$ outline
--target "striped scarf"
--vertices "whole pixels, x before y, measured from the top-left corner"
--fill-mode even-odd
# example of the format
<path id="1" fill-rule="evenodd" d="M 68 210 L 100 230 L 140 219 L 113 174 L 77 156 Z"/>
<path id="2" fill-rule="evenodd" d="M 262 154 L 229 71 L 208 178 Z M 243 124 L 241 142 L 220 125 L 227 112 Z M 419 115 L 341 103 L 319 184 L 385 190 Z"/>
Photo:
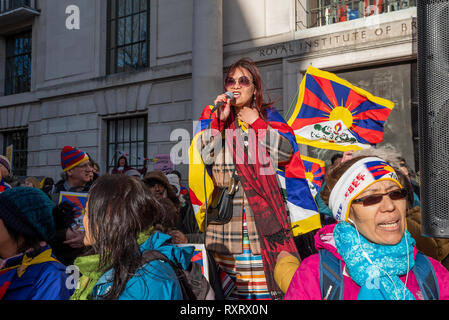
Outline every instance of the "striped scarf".
<path id="1" fill-rule="evenodd" d="M 260 130 L 257 134 L 255 143 L 249 142 L 248 147 L 248 152 L 239 152 L 236 150 L 245 150 L 245 146 L 241 145 L 239 140 L 236 135 L 232 135 L 232 139 L 227 139 L 228 146 L 233 149 L 233 158 L 242 185 L 250 206 L 253 212 L 255 221 L 260 240 L 261 252 L 268 289 L 271 295 L 274 300 L 282 299 L 283 293 L 274 280 L 274 268 L 276 263 L 277 255 L 284 250 L 294 255 L 299 259 L 299 255 L 296 248 L 292 235 L 289 229 L 289 221 L 281 192 L 278 186 L 275 170 L 272 167 L 271 174 L 269 174 L 269 169 L 261 163 L 260 157 L 255 156 L 253 161 L 249 163 L 248 158 L 248 154 L 259 155 L 261 144 L 259 141 L 265 141 L 265 130 Z M 230 129 L 236 130 L 236 121 L 230 125 Z"/>

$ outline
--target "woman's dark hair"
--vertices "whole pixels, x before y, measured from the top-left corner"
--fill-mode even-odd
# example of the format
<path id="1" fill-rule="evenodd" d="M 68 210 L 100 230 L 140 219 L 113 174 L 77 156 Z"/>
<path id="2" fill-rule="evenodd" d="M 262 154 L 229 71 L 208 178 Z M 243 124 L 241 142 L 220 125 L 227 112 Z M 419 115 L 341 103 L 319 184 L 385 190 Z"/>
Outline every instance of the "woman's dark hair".
<path id="1" fill-rule="evenodd" d="M 121 165 L 119 165 L 121 159 L 125 159 L 125 163 L 124 167 L 125 169 L 129 167 L 127 157 L 123 155 L 119 157 L 116 164 L 115 168 L 117 168 Z"/>
<path id="2" fill-rule="evenodd" d="M 406 189 L 407 191 L 407 209 L 411 209 L 413 207 L 414 201 L 414 193 L 413 188 L 409 180 L 401 171 L 396 168 L 394 168 L 396 173 L 398 177 L 398 181 L 401 183 L 402 187 Z"/>
<path id="3" fill-rule="evenodd" d="M 262 81 L 260 73 L 255 63 L 251 59 L 247 58 L 242 58 L 231 65 L 228 69 L 225 78 L 226 79 L 234 73 L 237 68 L 243 68 L 247 70 L 251 75 L 253 79 L 253 83 L 256 91 L 255 98 L 253 102 L 255 106 L 259 112 L 262 118 L 266 120 L 267 116 L 266 109 L 272 106 L 276 101 L 267 101 L 269 102 L 264 101 L 262 85 Z"/>
<path id="4" fill-rule="evenodd" d="M 141 256 L 137 239 L 139 233 L 149 228 L 164 210 L 161 205 L 142 182 L 129 176 L 106 174 L 97 179 L 90 190 L 88 200 L 88 227 L 93 250 L 99 254 L 99 270 L 104 272 L 110 268 L 114 269 L 112 289 L 102 298 L 111 300 L 119 298 L 129 280 L 141 265 Z"/>
<path id="5" fill-rule="evenodd" d="M 40 243 L 45 240 L 37 233 L 33 235 L 28 235 L 26 236 L 19 232 L 11 228 L 7 225 L 5 223 L 5 227 L 7 231 L 10 236 L 16 243 L 18 247 L 17 248 L 17 252 L 19 253 L 23 253 L 29 249 L 31 249 L 35 251 L 39 250 L 41 247 Z"/>

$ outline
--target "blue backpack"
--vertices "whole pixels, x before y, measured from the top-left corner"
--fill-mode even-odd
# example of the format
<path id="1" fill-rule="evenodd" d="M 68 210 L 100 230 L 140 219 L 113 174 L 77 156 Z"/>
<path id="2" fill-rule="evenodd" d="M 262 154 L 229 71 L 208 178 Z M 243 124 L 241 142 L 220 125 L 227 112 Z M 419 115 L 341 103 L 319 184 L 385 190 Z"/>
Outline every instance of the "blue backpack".
<path id="1" fill-rule="evenodd" d="M 324 300 L 343 300 L 344 290 L 344 281 L 342 261 L 336 257 L 329 251 L 323 249 L 319 251 L 319 266 L 320 286 L 322 298 Z M 434 269 L 428 257 L 418 251 L 415 260 L 415 264 L 412 270 L 416 278 L 425 300 L 439 300 L 440 297 L 438 284 Z"/>

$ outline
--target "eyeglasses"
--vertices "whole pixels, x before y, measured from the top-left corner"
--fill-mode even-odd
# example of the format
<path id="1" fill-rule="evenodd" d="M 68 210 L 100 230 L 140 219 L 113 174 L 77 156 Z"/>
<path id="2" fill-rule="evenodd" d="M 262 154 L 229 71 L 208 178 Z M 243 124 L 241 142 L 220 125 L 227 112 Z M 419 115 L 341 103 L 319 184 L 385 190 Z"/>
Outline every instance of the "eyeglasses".
<path id="1" fill-rule="evenodd" d="M 81 166 L 77 166 L 80 170 L 89 171 L 93 168 L 92 167 L 90 164 L 85 164 Z"/>
<path id="2" fill-rule="evenodd" d="M 383 196 L 387 195 L 389 196 L 391 200 L 399 200 L 404 199 L 407 195 L 408 194 L 407 190 L 403 188 L 404 189 L 397 189 L 386 193 L 380 194 L 373 194 L 368 196 L 353 200 L 352 204 L 362 203 L 364 207 L 365 206 L 369 206 L 374 205 L 381 202 L 383 198 Z"/>
<path id="3" fill-rule="evenodd" d="M 238 78 L 238 82 L 240 86 L 245 87 L 246 87 L 250 86 L 252 82 L 251 81 L 247 76 L 242 76 Z M 233 78 L 229 77 L 225 79 L 225 87 L 228 87 L 233 86 L 236 84 L 236 80 Z"/>

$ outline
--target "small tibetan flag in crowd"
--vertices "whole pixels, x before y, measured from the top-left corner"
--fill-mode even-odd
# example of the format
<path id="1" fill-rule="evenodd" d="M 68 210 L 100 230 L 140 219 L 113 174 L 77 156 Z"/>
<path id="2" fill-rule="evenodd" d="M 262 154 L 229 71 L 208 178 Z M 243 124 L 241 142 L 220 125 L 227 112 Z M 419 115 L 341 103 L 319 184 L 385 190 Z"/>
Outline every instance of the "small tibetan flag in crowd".
<path id="1" fill-rule="evenodd" d="M 73 226 L 79 225 L 81 231 L 85 230 L 84 229 L 83 222 L 83 216 L 85 212 L 86 203 L 87 203 L 88 194 L 86 193 L 64 192 L 60 192 L 59 202 L 57 203 L 67 202 L 71 204 L 74 208 L 74 218 L 75 222 Z"/>
<path id="2" fill-rule="evenodd" d="M 309 186 L 314 197 L 315 197 L 316 193 L 320 191 L 324 179 L 325 169 L 325 165 L 324 161 L 318 159 L 305 156 L 301 155 L 301 159 L 304 165 L 305 169 L 305 177 L 309 182 Z"/>
<path id="3" fill-rule="evenodd" d="M 394 103 L 386 99 L 374 96 L 368 92 L 355 86 L 331 73 L 320 70 L 310 66 L 307 71 L 301 83 L 297 103 L 288 123 L 294 130 L 298 143 L 309 145 L 317 148 L 330 149 L 339 151 L 358 150 L 382 142 L 385 122 L 394 106 Z"/>

